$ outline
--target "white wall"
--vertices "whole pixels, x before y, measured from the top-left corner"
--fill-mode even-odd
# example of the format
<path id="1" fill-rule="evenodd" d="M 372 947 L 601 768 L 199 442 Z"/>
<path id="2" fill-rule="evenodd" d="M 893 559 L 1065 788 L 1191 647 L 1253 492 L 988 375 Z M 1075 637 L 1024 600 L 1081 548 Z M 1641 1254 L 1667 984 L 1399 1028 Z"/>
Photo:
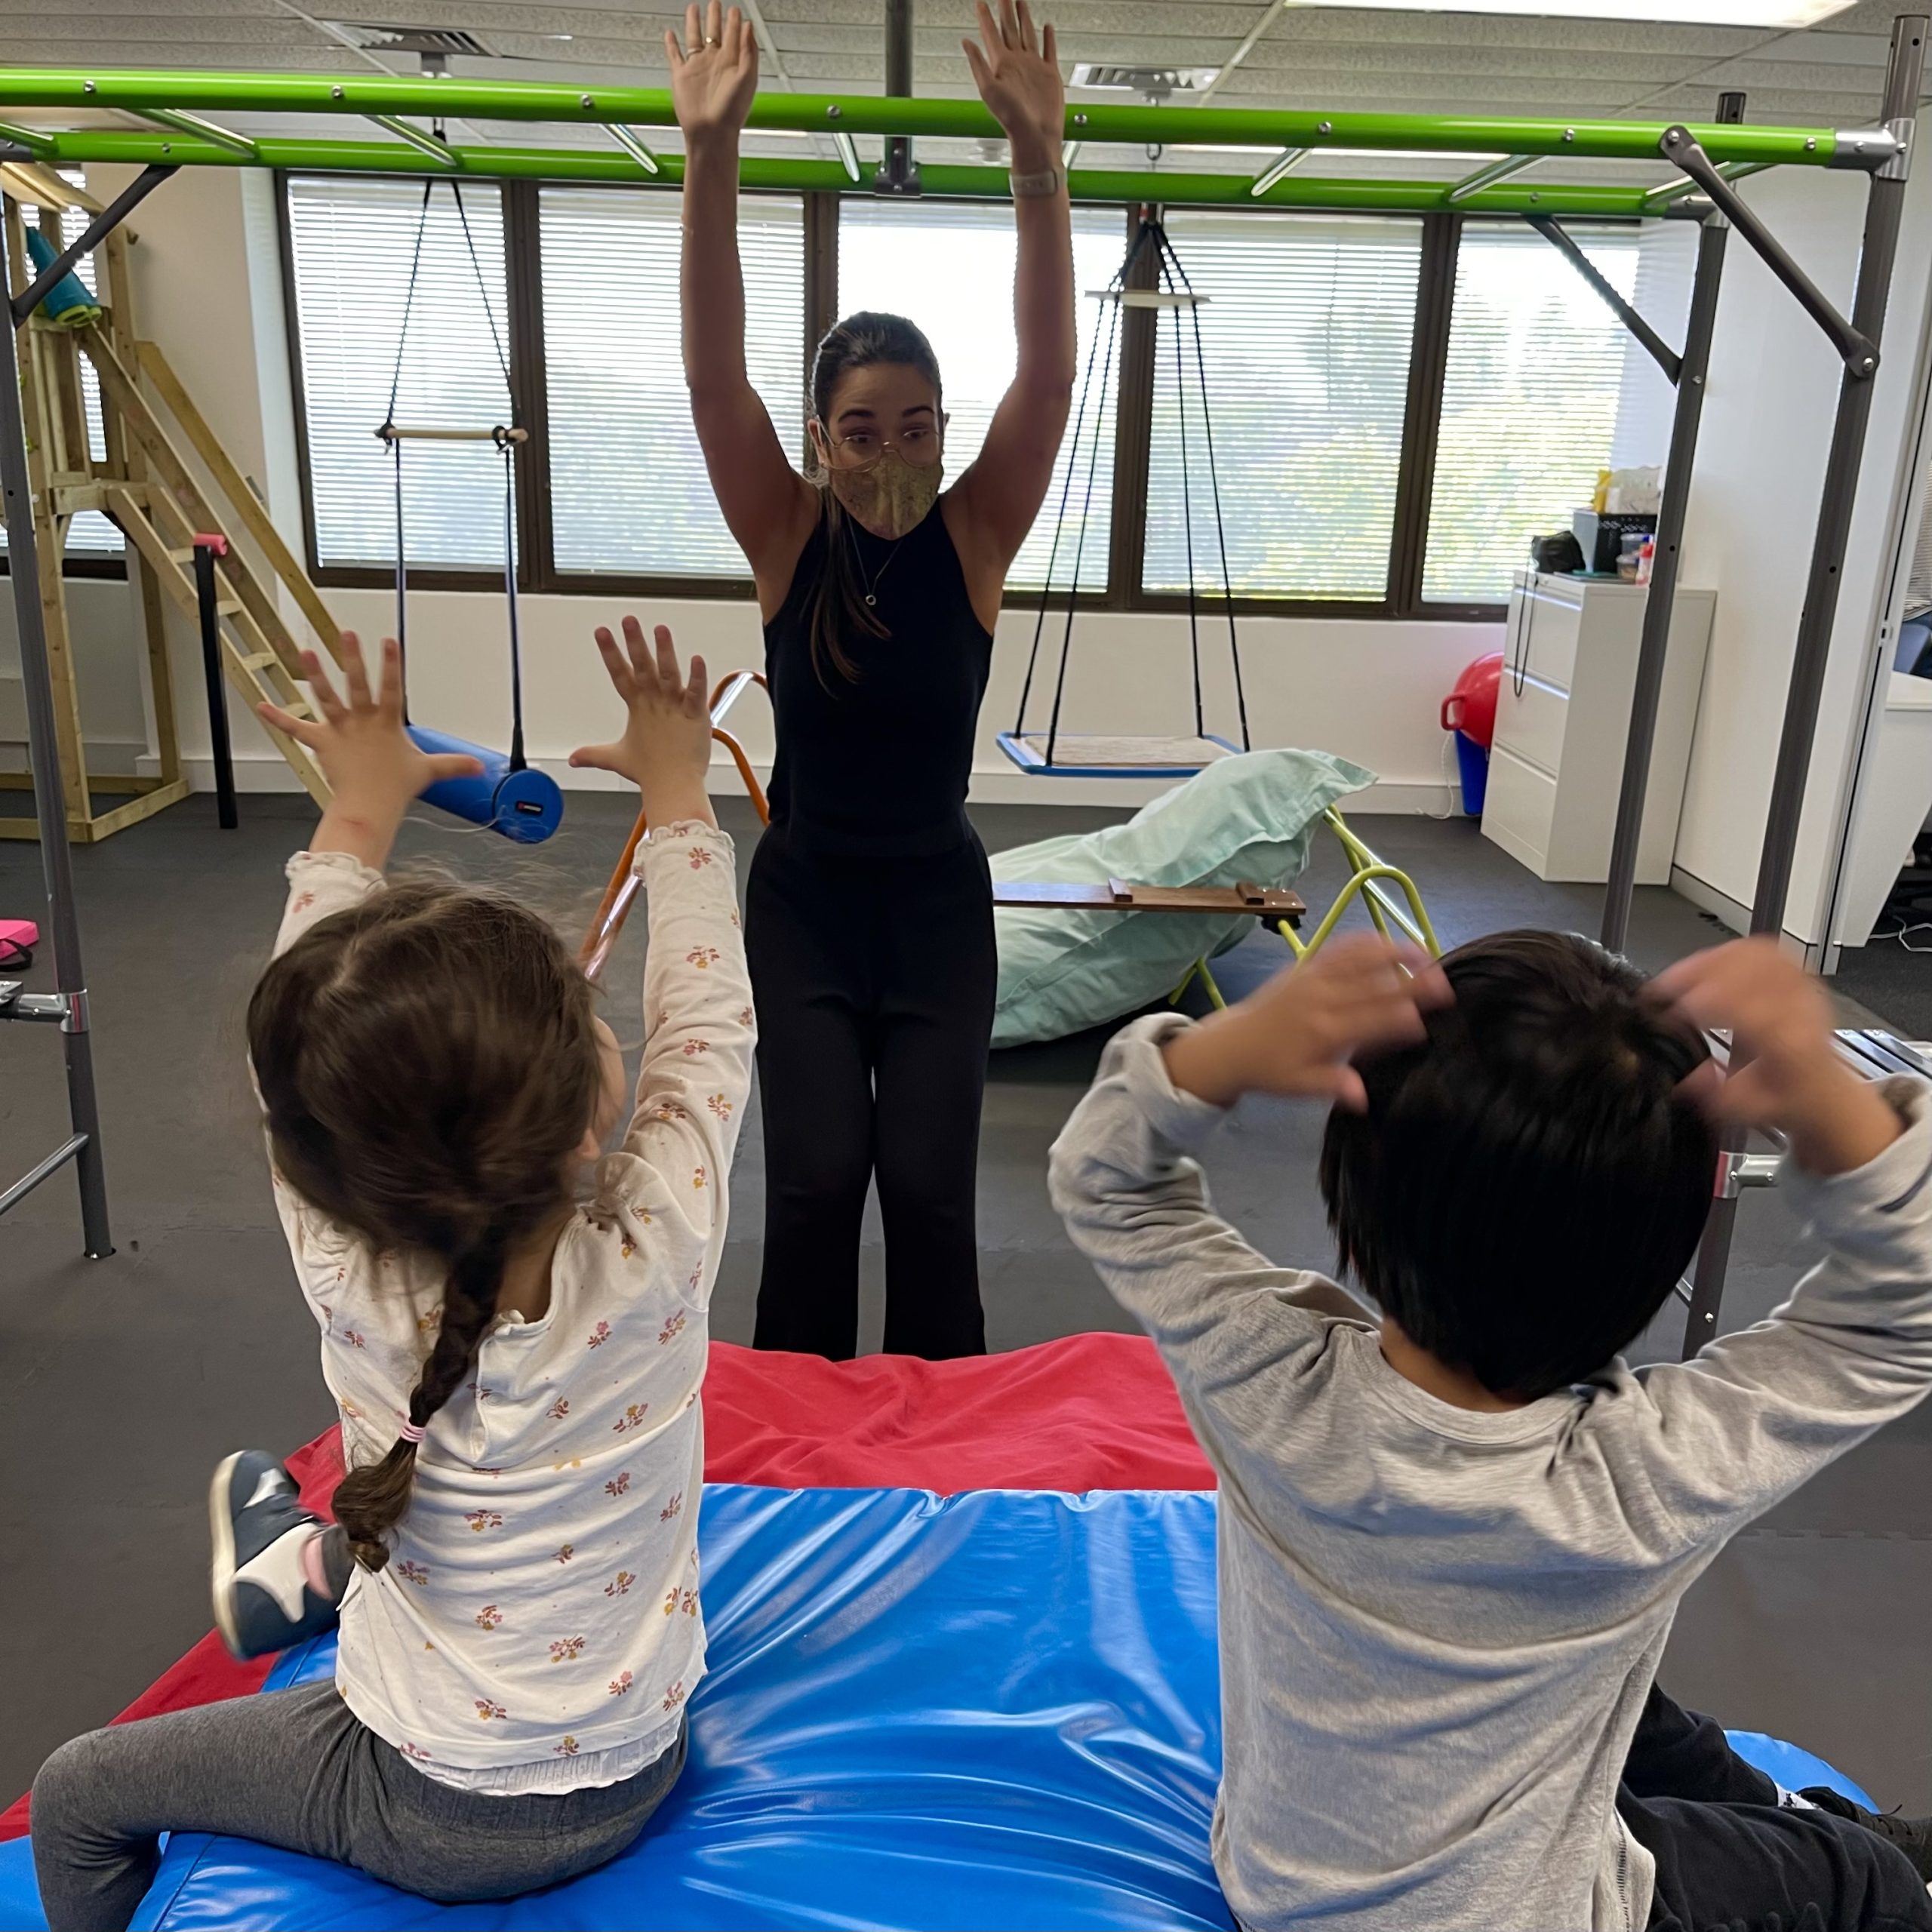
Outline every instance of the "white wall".
<path id="1" fill-rule="evenodd" d="M 1735 233 L 1727 251 L 1682 564 L 1685 582 L 1717 590 L 1715 623 L 1680 827 L 1676 864 L 1690 888 L 1749 907 L 1755 880 L 1841 368 L 1826 338 Z M 1909 186 L 1903 230 L 1785 921 L 1788 933 L 1809 946 L 1820 940 L 1850 752 L 1863 725 L 1869 656 L 1901 507 L 1898 485 L 1926 299 L 1932 213 L 1932 174 L 1921 168 Z M 1755 177 L 1745 192 L 1789 251 L 1841 312 L 1851 303 L 1866 189 L 1862 176 L 1795 168 Z"/>
<path id="2" fill-rule="evenodd" d="M 91 772 L 133 774 L 151 746 L 144 705 L 144 672 L 136 661 L 138 613 L 132 587 L 125 580 L 75 578 L 66 586 L 69 631 L 79 693 L 86 751 Z M 11 577 L 0 579 L 0 768 L 18 771 L 26 768 L 26 716 Z"/>

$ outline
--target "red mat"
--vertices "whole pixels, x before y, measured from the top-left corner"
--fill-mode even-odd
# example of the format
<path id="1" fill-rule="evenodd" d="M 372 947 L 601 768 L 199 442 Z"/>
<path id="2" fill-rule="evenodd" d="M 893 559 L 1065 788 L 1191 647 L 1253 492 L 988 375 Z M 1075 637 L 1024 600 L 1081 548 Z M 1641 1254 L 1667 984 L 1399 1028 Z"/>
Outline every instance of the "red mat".
<path id="1" fill-rule="evenodd" d="M 1007 1354 L 935 1364 L 905 1357 L 870 1356 L 843 1364 L 713 1343 L 704 1391 L 708 1480 L 784 1487 L 923 1487 L 946 1494 L 980 1488 L 1195 1489 L 1213 1487 L 1213 1475 L 1188 1429 L 1172 1384 L 1150 1343 L 1143 1337 L 1095 1334 L 1072 1337 Z M 274 1660 L 237 1664 L 211 1632 L 112 1721 L 118 1723 L 255 1691 Z M 309 1507 L 322 1512 L 341 1473 L 339 1431 L 332 1429 L 287 1459 Z M 0 1815 L 0 1839 L 20 1836 L 29 1828 L 26 1798 Z"/>

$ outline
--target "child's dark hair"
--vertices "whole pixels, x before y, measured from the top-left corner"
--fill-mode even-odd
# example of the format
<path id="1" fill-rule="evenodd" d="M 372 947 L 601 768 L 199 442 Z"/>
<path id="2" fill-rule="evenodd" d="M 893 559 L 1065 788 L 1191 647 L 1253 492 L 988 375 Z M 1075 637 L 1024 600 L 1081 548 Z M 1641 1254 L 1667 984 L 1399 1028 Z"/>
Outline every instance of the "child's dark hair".
<path id="1" fill-rule="evenodd" d="M 592 1119 L 601 1080 L 591 989 L 558 934 L 535 915 L 501 894 L 438 882 L 398 883 L 315 924 L 269 965 L 253 994 L 248 1017 L 249 1048 L 278 1173 L 306 1200 L 378 1247 L 431 1255 L 448 1269 L 440 1326 L 409 1401 L 408 1420 L 422 1428 L 463 1382 L 496 1310 L 507 1256 L 568 1204 L 568 1158 Z M 416 1444 L 401 1436 L 381 1460 L 349 1471 L 332 1502 L 359 1563 L 379 1571 L 388 1560 L 387 1533 L 406 1512 L 413 1484 Z"/>
<path id="2" fill-rule="evenodd" d="M 832 398 L 840 378 L 850 370 L 884 363 L 911 366 L 932 383 L 937 402 L 943 393 L 937 357 L 924 333 L 906 317 L 878 312 L 857 312 L 839 321 L 820 340 L 809 378 L 811 406 L 829 443 L 832 435 Z M 878 638 L 891 634 L 874 609 L 867 606 L 844 527 L 844 512 L 829 488 L 820 488 L 826 539 L 824 563 L 811 596 L 808 632 L 814 667 L 823 682 L 828 666 L 848 681 L 857 680 L 857 668 L 841 641 L 841 631 L 848 626 Z"/>
<path id="3" fill-rule="evenodd" d="M 1327 1123 L 1319 1168 L 1321 1190 L 1343 1266 L 1416 1345 L 1500 1395 L 1528 1400 L 1586 1380 L 1641 1332 L 1672 1290 L 1695 1250 L 1709 1209 L 1716 1156 L 1715 1131 L 1679 1085 L 1708 1056 L 1703 1039 L 1644 995 L 1642 975 L 1592 943 L 1574 936 L 1521 930 L 1473 941 L 1443 958 L 1455 1003 L 1427 1014 L 1428 1040 L 1358 1062 L 1369 1101 L 1364 1114 L 1335 1109 Z"/>

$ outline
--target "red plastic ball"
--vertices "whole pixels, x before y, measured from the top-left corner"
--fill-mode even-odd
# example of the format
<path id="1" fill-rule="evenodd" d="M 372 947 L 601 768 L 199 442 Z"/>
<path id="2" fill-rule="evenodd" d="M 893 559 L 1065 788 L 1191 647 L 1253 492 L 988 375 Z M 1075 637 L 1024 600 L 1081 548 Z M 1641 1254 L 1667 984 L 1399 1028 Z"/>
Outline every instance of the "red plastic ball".
<path id="1" fill-rule="evenodd" d="M 1466 666 L 1441 707 L 1441 720 L 1444 729 L 1459 731 L 1485 750 L 1492 746 L 1503 655 L 1499 652 L 1479 657 Z"/>

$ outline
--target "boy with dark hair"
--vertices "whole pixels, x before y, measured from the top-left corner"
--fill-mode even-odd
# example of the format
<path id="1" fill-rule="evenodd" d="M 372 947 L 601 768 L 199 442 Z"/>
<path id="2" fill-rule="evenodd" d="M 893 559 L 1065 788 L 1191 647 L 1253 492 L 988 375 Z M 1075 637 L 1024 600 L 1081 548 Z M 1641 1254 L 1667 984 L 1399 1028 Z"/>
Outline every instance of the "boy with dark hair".
<path id="1" fill-rule="evenodd" d="M 1862 1082 L 1838 1060 L 1823 992 L 1768 941 L 1743 941 L 1695 956 L 1652 982 L 1582 940 L 1523 931 L 1474 942 L 1436 963 L 1375 939 L 1343 941 L 1198 1026 L 1164 1014 L 1123 1031 L 1052 1153 L 1052 1193 L 1075 1240 L 1161 1348 L 1218 1478 L 1224 1770 L 1213 1850 L 1231 1906 L 1251 1932 L 1296 1923 L 1385 1932 L 1787 1932 L 1932 1927 L 1932 1822 L 1877 1817 L 1828 1792 L 1789 1794 L 1731 1754 L 1717 1724 L 1680 1710 L 1652 1685 L 1679 1598 L 1735 1531 L 1932 1389 L 1932 1106 L 1919 1082 Z M 1694 1251 L 1709 1206 L 1718 1119 L 1781 1131 L 1790 1146 L 1783 1182 L 1826 1255 L 1769 1321 L 1712 1343 L 1692 1362 L 1632 1372 L 1618 1355 L 1661 1307 Z M 1330 1100 L 1320 1182 L 1340 1251 L 1380 1318 L 1322 1276 L 1274 1267 L 1213 1213 L 1193 1150 L 1245 1092 Z M 1730 1029 L 1742 1070 L 1721 1081 L 1702 1044 L 1705 1026 Z"/>

